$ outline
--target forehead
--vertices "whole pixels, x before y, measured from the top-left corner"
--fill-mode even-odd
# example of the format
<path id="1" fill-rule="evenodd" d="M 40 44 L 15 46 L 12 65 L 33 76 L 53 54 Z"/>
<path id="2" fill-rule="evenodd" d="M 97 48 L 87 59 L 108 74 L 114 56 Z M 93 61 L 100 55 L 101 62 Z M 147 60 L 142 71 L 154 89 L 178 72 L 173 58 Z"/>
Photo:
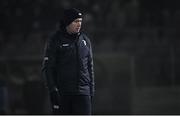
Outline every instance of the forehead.
<path id="1" fill-rule="evenodd" d="M 74 20 L 75 22 L 78 21 L 82 21 L 82 18 L 78 18 Z"/>

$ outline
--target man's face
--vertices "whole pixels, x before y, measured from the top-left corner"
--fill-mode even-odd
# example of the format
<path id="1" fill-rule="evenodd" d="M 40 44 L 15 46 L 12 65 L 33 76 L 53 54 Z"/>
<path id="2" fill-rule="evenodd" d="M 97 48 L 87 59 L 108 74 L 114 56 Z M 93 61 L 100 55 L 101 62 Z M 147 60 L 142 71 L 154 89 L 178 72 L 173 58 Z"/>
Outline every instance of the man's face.
<path id="1" fill-rule="evenodd" d="M 67 31 L 67 32 L 71 34 L 72 32 L 74 34 L 79 32 L 81 28 L 82 20 L 82 18 L 78 18 L 74 20 L 71 24 L 66 27 Z"/>

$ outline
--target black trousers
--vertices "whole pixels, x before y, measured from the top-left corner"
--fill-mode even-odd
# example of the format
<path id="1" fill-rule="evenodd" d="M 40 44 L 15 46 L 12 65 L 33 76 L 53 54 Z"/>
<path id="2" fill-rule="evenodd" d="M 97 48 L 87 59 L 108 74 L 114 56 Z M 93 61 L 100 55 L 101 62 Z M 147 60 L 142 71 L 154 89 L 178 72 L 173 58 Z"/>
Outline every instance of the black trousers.
<path id="1" fill-rule="evenodd" d="M 92 101 L 90 96 L 86 95 L 62 95 L 64 96 L 60 96 L 59 101 L 60 101 L 59 104 L 59 109 L 57 110 L 53 110 L 53 114 L 69 115 L 91 115 L 91 101 Z"/>

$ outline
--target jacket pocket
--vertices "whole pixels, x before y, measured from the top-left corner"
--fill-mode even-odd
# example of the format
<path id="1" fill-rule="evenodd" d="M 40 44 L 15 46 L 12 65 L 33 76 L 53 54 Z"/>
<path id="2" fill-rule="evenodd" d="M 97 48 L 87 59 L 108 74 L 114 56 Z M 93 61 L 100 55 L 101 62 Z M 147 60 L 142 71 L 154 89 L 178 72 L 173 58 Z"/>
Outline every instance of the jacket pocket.
<path id="1" fill-rule="evenodd" d="M 74 51 L 73 46 L 72 44 L 65 43 L 60 45 L 58 51 L 60 52 L 58 54 L 62 57 L 66 57 L 64 58 L 69 57 L 73 55 L 73 49 Z"/>

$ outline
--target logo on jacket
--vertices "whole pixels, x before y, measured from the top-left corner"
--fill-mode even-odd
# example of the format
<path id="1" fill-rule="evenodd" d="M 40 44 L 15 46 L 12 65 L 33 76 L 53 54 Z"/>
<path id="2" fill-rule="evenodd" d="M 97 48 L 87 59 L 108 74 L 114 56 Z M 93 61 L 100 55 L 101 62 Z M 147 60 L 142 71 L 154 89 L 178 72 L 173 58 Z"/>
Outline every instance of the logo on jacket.
<path id="1" fill-rule="evenodd" d="M 82 40 L 85 46 L 86 46 L 86 41 L 84 40 Z"/>
<path id="2" fill-rule="evenodd" d="M 44 57 L 44 59 L 46 62 L 49 58 L 48 57 Z"/>
<path id="3" fill-rule="evenodd" d="M 62 44 L 63 47 L 65 47 L 69 46 L 69 44 Z"/>

